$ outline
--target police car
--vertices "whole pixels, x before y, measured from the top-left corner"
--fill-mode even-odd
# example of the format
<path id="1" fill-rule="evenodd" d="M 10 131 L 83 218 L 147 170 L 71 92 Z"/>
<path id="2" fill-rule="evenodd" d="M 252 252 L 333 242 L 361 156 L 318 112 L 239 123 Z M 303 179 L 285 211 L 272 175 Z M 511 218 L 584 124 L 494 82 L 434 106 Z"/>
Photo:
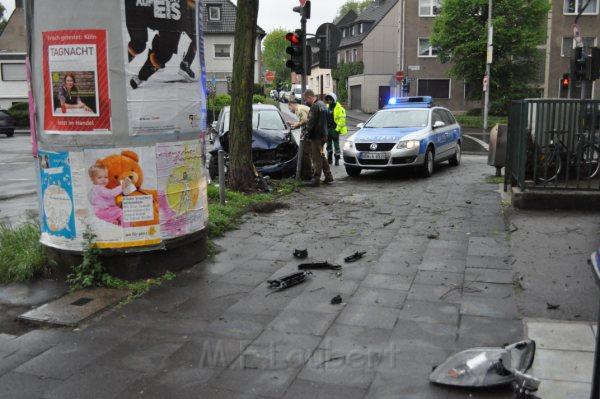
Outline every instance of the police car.
<path id="1" fill-rule="evenodd" d="M 386 107 L 373 115 L 366 123 L 358 125 L 359 131 L 347 139 L 343 148 L 344 165 L 348 176 L 358 176 L 363 169 L 382 169 L 412 167 L 418 167 L 424 176 L 429 177 L 434 173 L 434 164 L 448 160 L 451 166 L 459 166 L 461 159 L 461 128 L 452 114 L 445 108 L 434 106 L 431 97 L 407 97 L 405 98 L 391 98 Z"/>

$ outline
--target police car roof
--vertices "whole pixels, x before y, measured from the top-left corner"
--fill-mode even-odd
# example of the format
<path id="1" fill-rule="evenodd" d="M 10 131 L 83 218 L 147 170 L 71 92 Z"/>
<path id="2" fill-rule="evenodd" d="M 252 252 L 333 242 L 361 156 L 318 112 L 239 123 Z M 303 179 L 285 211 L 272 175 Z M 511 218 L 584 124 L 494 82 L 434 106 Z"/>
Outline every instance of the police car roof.
<path id="1" fill-rule="evenodd" d="M 431 96 L 417 96 L 415 97 L 399 97 L 401 98 L 391 97 L 388 102 L 388 104 L 383 109 L 406 108 L 429 108 L 433 107 L 433 100 Z"/>

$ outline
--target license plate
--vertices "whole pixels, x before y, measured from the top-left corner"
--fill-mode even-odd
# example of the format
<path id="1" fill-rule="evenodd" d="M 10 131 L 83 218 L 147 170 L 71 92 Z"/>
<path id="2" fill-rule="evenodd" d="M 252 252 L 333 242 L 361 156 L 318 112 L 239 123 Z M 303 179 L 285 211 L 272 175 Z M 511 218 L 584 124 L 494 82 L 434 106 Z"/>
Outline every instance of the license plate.
<path id="1" fill-rule="evenodd" d="M 361 159 L 384 160 L 389 158 L 389 153 L 387 152 L 364 152 L 366 153 L 361 153 Z"/>

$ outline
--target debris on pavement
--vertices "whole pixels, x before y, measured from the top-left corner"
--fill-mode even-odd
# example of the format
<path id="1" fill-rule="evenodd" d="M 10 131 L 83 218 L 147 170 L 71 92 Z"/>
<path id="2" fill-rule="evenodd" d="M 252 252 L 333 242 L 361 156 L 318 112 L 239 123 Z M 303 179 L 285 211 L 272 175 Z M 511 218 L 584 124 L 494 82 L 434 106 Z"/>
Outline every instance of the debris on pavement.
<path id="1" fill-rule="evenodd" d="M 306 263 L 298 265 L 298 269 L 301 270 L 342 270 L 342 265 L 332 264 L 326 261 L 324 262 L 318 262 Z"/>
<path id="2" fill-rule="evenodd" d="M 305 259 L 308 255 L 308 250 L 306 249 L 301 250 L 297 249 L 295 249 L 293 253 L 293 256 L 296 258 L 301 259 Z"/>
<path id="3" fill-rule="evenodd" d="M 517 381 L 521 386 L 525 385 L 529 388 L 536 384 L 530 383 L 536 379 L 524 374 L 532 365 L 535 352 L 535 342 L 531 340 L 525 340 L 503 347 L 485 347 L 468 349 L 453 355 L 440 365 L 434 369 L 429 378 L 432 383 L 449 386 L 481 388 L 497 386 Z"/>
<path id="4" fill-rule="evenodd" d="M 326 365 L 327 363 L 332 362 L 337 360 L 341 360 L 347 358 L 344 356 L 336 356 L 329 359 L 325 360 L 318 365 L 317 364 L 317 368 L 320 368 Z"/>
<path id="5" fill-rule="evenodd" d="M 342 298 L 338 293 L 338 295 L 332 298 L 331 300 L 331 304 L 334 305 L 341 304 L 342 302 Z"/>
<path id="6" fill-rule="evenodd" d="M 270 286 L 268 287 L 274 289 L 277 291 L 283 290 L 296 285 L 303 283 L 307 279 L 311 272 L 302 271 L 300 272 L 295 272 L 277 279 L 271 280 L 267 280 L 267 282 Z"/>
<path id="7" fill-rule="evenodd" d="M 248 207 L 248 212 L 261 213 L 271 213 L 277 210 L 282 209 L 288 209 L 289 205 L 288 204 L 276 201 L 266 201 L 264 202 L 260 202 L 252 204 Z"/>
<path id="8" fill-rule="evenodd" d="M 438 239 L 439 237 L 439 233 L 435 232 L 437 233 L 431 233 L 427 235 L 427 238 L 430 239 Z"/>
<path id="9" fill-rule="evenodd" d="M 515 225 L 512 223 L 511 222 L 509 229 L 509 233 L 513 233 L 519 230 L 519 228 Z"/>
<path id="10" fill-rule="evenodd" d="M 547 310 L 558 310 L 560 308 L 560 304 L 554 304 L 547 302 Z"/>
<path id="11" fill-rule="evenodd" d="M 468 200 L 466 200 L 465 203 L 470 205 L 471 203 L 472 205 L 472 201 Z"/>
<path id="12" fill-rule="evenodd" d="M 383 223 L 383 227 L 386 227 L 392 224 L 393 222 L 394 224 L 395 218 L 393 218 Z"/>
<path id="13" fill-rule="evenodd" d="M 358 251 L 353 254 L 349 256 L 344 258 L 344 261 L 347 263 L 351 263 L 356 261 L 363 257 L 366 253 L 366 251 Z"/>

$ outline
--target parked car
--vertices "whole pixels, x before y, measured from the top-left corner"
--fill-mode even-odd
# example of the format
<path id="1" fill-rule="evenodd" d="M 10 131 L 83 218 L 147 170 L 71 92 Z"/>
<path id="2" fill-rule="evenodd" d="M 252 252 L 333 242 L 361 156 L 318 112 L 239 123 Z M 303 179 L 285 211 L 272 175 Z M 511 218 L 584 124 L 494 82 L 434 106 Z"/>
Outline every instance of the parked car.
<path id="1" fill-rule="evenodd" d="M 275 105 L 253 104 L 252 158 L 257 171 L 263 175 L 275 178 L 290 177 L 295 174 L 298 149 L 298 145 L 295 141 L 289 126 Z M 229 131 L 230 107 L 224 107 L 220 114 L 215 128 L 216 136 L 212 150 L 209 152 L 210 158 L 208 162 L 210 178 L 214 180 L 218 178 L 218 150 L 223 149 L 227 154 L 229 150 L 228 136 Z"/>
<path id="2" fill-rule="evenodd" d="M 277 90 L 274 89 L 270 91 L 270 98 L 272 98 L 274 100 L 278 100 L 279 98 L 279 94 Z"/>
<path id="3" fill-rule="evenodd" d="M 366 123 L 357 125 L 359 130 L 346 141 L 343 148 L 344 163 L 347 174 L 351 176 L 358 176 L 362 169 L 382 169 L 416 167 L 428 178 L 434 171 L 434 165 L 447 160 L 453 166 L 459 165 L 461 160 L 461 145 L 462 141 L 461 128 L 449 110 L 432 105 L 431 97 L 409 98 L 399 99 L 392 98 L 388 107 L 375 113 Z"/>
<path id="4" fill-rule="evenodd" d="M 298 84 L 296 85 L 294 85 L 291 92 L 290 93 L 291 96 L 295 97 L 297 101 L 301 103 L 302 101 L 302 86 Z"/>
<path id="5" fill-rule="evenodd" d="M 15 119 L 5 110 L 0 110 L 0 134 L 4 134 L 8 137 L 12 137 L 14 135 L 15 127 Z"/>

